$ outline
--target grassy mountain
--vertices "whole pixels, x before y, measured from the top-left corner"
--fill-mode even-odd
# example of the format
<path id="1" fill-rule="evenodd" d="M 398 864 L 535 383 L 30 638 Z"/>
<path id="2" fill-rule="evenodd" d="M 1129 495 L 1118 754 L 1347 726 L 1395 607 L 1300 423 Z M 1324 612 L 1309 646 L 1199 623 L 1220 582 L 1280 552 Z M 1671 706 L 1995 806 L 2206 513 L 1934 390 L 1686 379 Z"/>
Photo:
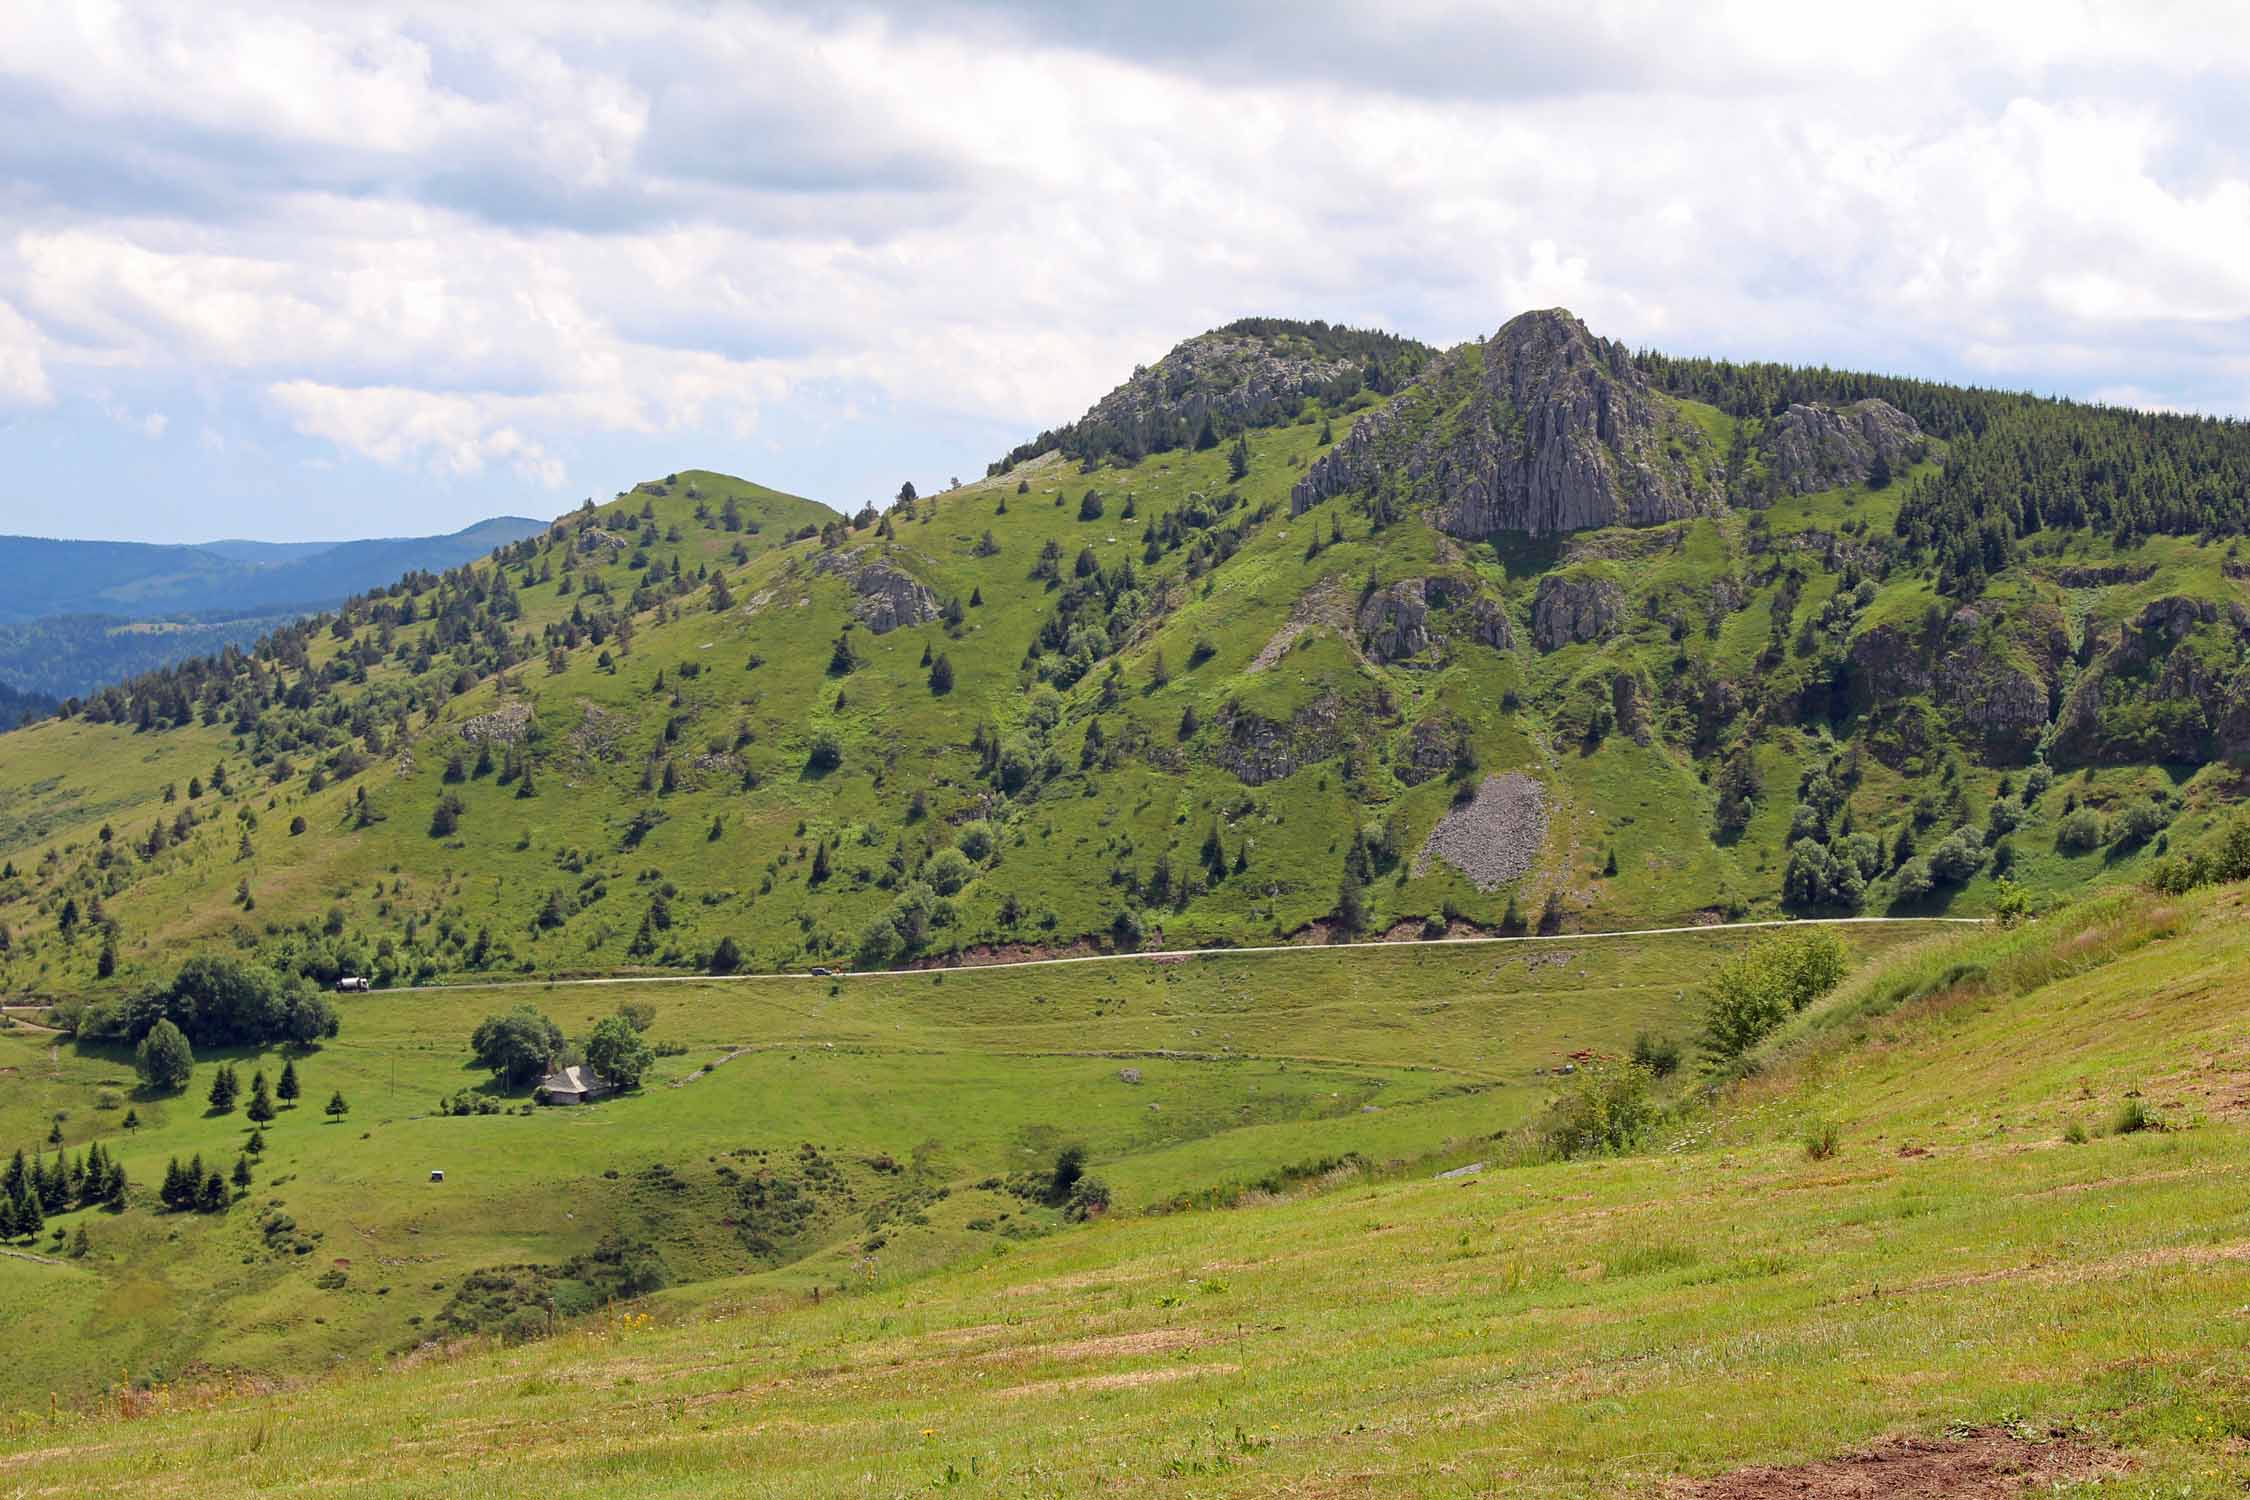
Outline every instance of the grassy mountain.
<path id="1" fill-rule="evenodd" d="M 0 1261 L 16 1364 L 85 1337 L 129 1376 L 87 1405 L 18 1401 L 0 1456 L 21 1488 L 84 1495 L 172 1492 L 185 1465 L 208 1487 L 304 1486 L 369 1498 L 465 1488 L 601 1496 L 682 1495 L 752 1472 L 764 1494 L 1113 1493 L 1120 1480 L 1207 1494 L 1694 1494 L 2090 1492 L 2220 1497 L 2249 1480 L 2237 1311 L 2250 1297 L 2241 1215 L 2245 926 L 2236 885 L 2167 903 L 2110 897 L 2007 932 L 1928 940 L 1875 959 L 1767 1042 L 1755 1080 L 1658 1120 L 1592 1159 L 1506 1167 L 1491 1133 L 1510 1113 L 1472 1097 L 1406 1110 L 1431 1152 L 1390 1165 L 1336 1155 L 1214 1210 L 1110 1215 L 1058 1234 L 1012 1193 L 962 1180 L 940 1198 L 919 1169 L 942 1156 L 966 1179 L 978 1135 L 1048 1143 L 1002 1113 L 971 1123 L 984 1080 L 954 1080 L 956 1115 L 934 1120 L 917 1094 L 853 1127 L 780 1115 L 886 1079 L 881 1051 L 982 1013 L 1070 1031 L 1070 1050 L 1137 1046 L 1194 992 L 1246 1001 L 1282 977 L 1219 958 L 1220 985 L 1144 963 L 1110 994 L 1070 983 L 1046 1016 L 978 988 L 1006 976 L 958 973 L 906 995 L 771 1007 L 788 1049 L 731 1060 L 703 1081 L 599 1111 L 411 1122 L 277 1125 L 283 1169 L 226 1217 L 178 1216 L 169 1261 L 220 1265 L 267 1300 L 233 1349 L 287 1355 L 267 1379 L 166 1368 L 158 1389 L 125 1350 L 145 1314 L 218 1323 L 226 1309 L 157 1281 L 115 1285 L 110 1259 L 146 1216 L 96 1217 L 84 1259 Z M 634 1202 L 674 1225 L 661 1254 L 685 1258 L 722 1207 L 721 1185 L 829 1182 L 806 1150 L 888 1215 L 853 1236 L 955 1241 L 945 1270 L 857 1244 L 808 1278 L 759 1273 L 675 1287 L 516 1350 L 457 1336 L 330 1371 L 317 1342 L 338 1325 L 428 1320 L 515 1282 L 457 1276 L 446 1253 L 465 1234 L 521 1258 L 499 1221 L 463 1222 L 453 1179 L 502 1182 L 529 1223 L 571 1201 L 599 1220 Z M 1114 1057 L 1052 1065 L 1051 1104 L 1098 1137 L 1092 1169 L 1131 1171 L 1130 1132 L 1195 1101 L 1230 1108 L 1225 1091 L 1173 1093 L 1165 1062 L 1125 1084 Z M 1511 1007 L 1395 986 L 1431 953 L 1398 953 L 1333 1011 L 1396 1043 L 1430 1020 L 1489 1044 Z M 776 1076 L 729 1096 L 750 1111 L 717 1138 L 745 1147 L 705 1159 L 686 1125 L 745 1063 Z M 606 1138 L 619 1175 L 584 1199 L 524 1164 Z M 567 1298 L 643 1263 L 615 1248 L 532 1283 Z M 937 1139 L 892 1175 L 846 1155 L 928 1130 Z M 1307 1153 L 1391 1113 L 1282 1125 Z M 1329 1041 L 1327 1020 L 1236 1037 L 1248 1051 Z M 1648 943 L 1639 960 L 1659 985 L 1704 957 Z M 1284 1078 L 1249 1057 L 1235 1065 L 1246 1103 Z M 1358 960 L 1318 952 L 1269 961 L 1342 973 Z M 683 1024 L 715 1037 L 705 1005 L 671 990 Z M 289 1220 L 281 1238 L 323 1237 L 301 1258 L 257 1226 Z M 1556 997 L 1576 1017 L 1601 1013 L 1584 993 Z M 642 1115 L 683 1124 L 659 1142 Z M 403 1223 L 367 1217 L 396 1198 Z"/>
<path id="2" fill-rule="evenodd" d="M 1986 911 L 2005 880 L 2037 897 L 2143 867 L 2229 802 L 2244 712 L 2237 491 L 2220 484 L 2245 437 L 2230 426 L 1816 370 L 1714 365 L 1631 352 L 1550 311 L 1420 362 L 1393 393 L 1359 379 L 1243 408 L 1213 444 L 1154 448 L 1134 463 L 1049 453 L 945 494 L 852 519 L 707 472 L 654 481 L 451 575 L 415 575 L 261 645 L 100 692 L 0 752 L 0 917 L 14 932 L 0 982 L 53 994 L 145 983 L 200 943 L 247 949 L 318 978 L 367 971 L 385 983 L 469 974 L 886 964 L 964 954 L 1698 922 L 1756 913 Z M 1965 494 L 2000 515 L 1982 571 L 1964 566 L 1953 521 Z"/>

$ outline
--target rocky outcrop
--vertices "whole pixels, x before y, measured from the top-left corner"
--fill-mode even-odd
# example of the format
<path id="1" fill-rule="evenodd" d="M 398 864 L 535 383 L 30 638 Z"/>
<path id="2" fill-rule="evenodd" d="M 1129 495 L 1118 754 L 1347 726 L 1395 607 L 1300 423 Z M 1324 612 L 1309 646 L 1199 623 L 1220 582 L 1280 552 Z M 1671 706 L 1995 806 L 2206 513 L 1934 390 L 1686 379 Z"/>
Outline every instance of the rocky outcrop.
<path id="1" fill-rule="evenodd" d="M 2071 653 L 2060 610 L 2048 604 L 2025 604 L 2002 614 L 1990 606 L 1966 606 L 1916 632 L 1888 622 L 1855 637 L 1848 653 L 1856 704 L 1881 716 L 1918 696 L 1954 722 L 1989 760 L 2010 761 L 2027 757 L 2043 738 L 2050 723 L 2055 691 Z"/>
<path id="2" fill-rule="evenodd" d="M 2095 644 L 2095 653 L 2074 685 L 2059 716 L 2055 752 L 2065 761 L 2108 763 L 2144 761 L 2197 762 L 2216 756 L 2239 758 L 2250 754 L 2250 668 L 2244 661 L 2245 627 L 2250 618 L 2206 600 L 2170 595 L 2151 602 L 2110 641 Z"/>
<path id="3" fill-rule="evenodd" d="M 1514 627 L 1501 602 L 1479 593 L 1473 575 L 1437 574 L 1421 578 L 1405 579 L 1367 592 L 1357 610 L 1353 623 L 1364 656 L 1380 665 L 1432 654 L 1444 655 L 1450 632 L 1503 651 L 1515 646 Z M 1435 611 L 1451 612 L 1441 619 Z"/>
<path id="4" fill-rule="evenodd" d="M 1773 493 L 1808 494 L 1869 481 L 1879 457 L 1893 474 L 1916 460 L 1925 438 L 1913 419 L 1882 400 L 1868 399 L 1844 406 L 1796 403 L 1766 425 L 1757 442 Z"/>
<path id="5" fill-rule="evenodd" d="M 1215 761 L 1245 783 L 1256 786 L 1284 779 L 1303 767 L 1339 755 L 1349 742 L 1346 728 L 1347 706 L 1342 696 L 1330 690 L 1294 714 L 1287 725 L 1230 703 L 1217 724 L 1221 732 L 1211 753 Z"/>
<path id="6" fill-rule="evenodd" d="M 1615 634 L 1623 624 L 1625 609 L 1623 590 L 1615 581 L 1593 576 L 1550 573 L 1541 578 L 1532 606 L 1532 641 L 1542 652 L 1550 652 L 1571 644 L 1601 641 Z"/>
<path id="7" fill-rule="evenodd" d="M 822 553 L 815 564 L 815 571 L 843 576 L 854 591 L 854 614 L 874 634 L 881 635 L 899 627 L 924 624 L 939 618 L 939 602 L 929 588 L 896 566 L 871 555 L 866 548 Z"/>
<path id="8" fill-rule="evenodd" d="M 1848 654 L 1854 681 L 1863 696 L 1863 706 L 1878 706 L 1930 691 L 1934 679 L 1918 643 L 1901 627 L 1884 623 L 1866 631 L 1852 641 Z"/>
<path id="9" fill-rule="evenodd" d="M 1516 639 L 1512 621 L 1505 608 L 1498 600 L 1479 596 L 1470 606 L 1471 635 L 1478 643 L 1503 651 L 1516 649 Z"/>
<path id="10" fill-rule="evenodd" d="M 1448 714 L 1438 713 L 1424 719 L 1410 731 L 1403 757 L 1394 763 L 1393 770 L 1399 780 L 1409 786 L 1417 786 L 1451 771 L 1459 761 L 1465 727 Z"/>
<path id="11" fill-rule="evenodd" d="M 1433 643 L 1429 622 L 1432 601 L 1430 584 L 1438 585 L 1436 603 L 1444 603 L 1444 580 L 1407 579 L 1370 592 L 1360 605 L 1355 622 L 1363 649 L 1372 660 L 1383 664 L 1425 653 Z"/>
<path id="12" fill-rule="evenodd" d="M 1719 459 L 1699 428 L 1634 370 L 1624 347 L 1597 339 L 1572 315 L 1560 309 L 1520 315 L 1485 343 L 1453 351 L 1432 365 L 1418 385 L 1360 421 L 1297 485 L 1291 499 L 1294 513 L 1350 491 L 1382 491 L 1408 502 L 1430 502 L 1440 530 L 1468 540 L 1508 532 L 1548 533 L 1672 521 L 1723 509 Z"/>

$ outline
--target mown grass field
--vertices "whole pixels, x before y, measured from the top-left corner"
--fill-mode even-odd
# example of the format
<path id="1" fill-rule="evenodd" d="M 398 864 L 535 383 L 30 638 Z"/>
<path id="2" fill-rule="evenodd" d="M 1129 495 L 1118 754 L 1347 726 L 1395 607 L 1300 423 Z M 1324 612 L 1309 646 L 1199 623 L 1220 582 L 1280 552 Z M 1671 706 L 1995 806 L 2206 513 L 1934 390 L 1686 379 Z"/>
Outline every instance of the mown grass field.
<path id="1" fill-rule="evenodd" d="M 1079 1231 L 987 1246 L 961 1266 L 820 1296 L 759 1280 L 703 1283 L 530 1348 L 474 1343 L 252 1394 L 170 1392 L 145 1411 L 25 1412 L 0 1448 L 0 1472 L 22 1493 L 127 1494 L 318 1489 L 344 1495 L 803 1495 L 924 1493 L 1280 1495 L 1661 1494 L 1680 1478 L 1836 1455 L 1881 1435 L 2001 1425 L 2032 1438 L 2066 1428 L 2112 1461 L 2084 1490 L 2129 1496 L 2236 1495 L 2250 1476 L 2250 1377 L 2240 1361 L 2250 1256 L 2241 1185 L 2250 1157 L 2250 996 L 2245 891 L 2228 887 L 2169 904 L 2125 893 L 2007 933 L 1926 936 L 1870 964 L 1771 1043 L 1761 1076 L 1630 1157 L 1464 1174 L 1354 1177 L 1232 1210 L 1112 1218 Z M 2160 1127 L 2117 1135 L 2110 1124 L 2134 1097 Z M 1816 1161 L 1803 1142 L 1822 1121 L 1839 1127 L 1840 1149 Z"/>
<path id="2" fill-rule="evenodd" d="M 20 1401 L 216 1366 L 274 1378 L 389 1352 L 429 1338 L 463 1274 L 494 1264 L 563 1262 L 614 1232 L 651 1239 L 678 1282 L 753 1275 L 796 1288 L 892 1280 L 1060 1226 L 1057 1212 L 979 1183 L 1048 1166 L 1061 1146 L 1081 1143 L 1121 1209 L 1134 1210 L 1354 1152 L 1376 1163 L 1464 1152 L 1526 1118 L 1564 1080 L 1552 1073 L 1580 1050 L 1620 1056 L 1643 1028 L 1685 1038 L 1693 1026 L 1691 980 L 1748 935 L 1719 930 L 1646 938 L 1303 952 L 784 980 L 441 990 L 344 997 L 342 1036 L 295 1060 L 305 1097 L 269 1128 L 254 1187 L 222 1217 L 154 1212 L 153 1196 L 169 1157 L 230 1170 L 251 1129 L 242 1108 L 217 1116 L 204 1099 L 219 1063 L 278 1079 L 283 1054 L 240 1050 L 202 1056 L 186 1091 L 157 1099 L 137 1090 L 128 1059 L 23 1028 L 0 1035 L 0 1149 L 40 1149 L 57 1115 L 68 1151 L 98 1139 L 124 1163 L 138 1199 L 131 1211 L 57 1215 L 29 1250 L 66 1259 L 53 1267 L 0 1258 L 0 1293 L 19 1313 L 20 1354 L 0 1376 L 0 1390 Z M 626 999 L 656 1007 L 651 1039 L 670 1048 L 641 1093 L 584 1109 L 460 1117 L 436 1113 L 441 1097 L 492 1088 L 469 1058 L 468 1034 L 487 1013 L 531 1002 L 576 1037 Z M 846 1183 L 802 1232 L 758 1253 L 737 1232 L 742 1209 L 724 1172 L 758 1164 L 728 1153 L 762 1150 L 784 1163 L 808 1143 L 839 1165 Z M 1846 928 L 1854 950 L 1870 956 L 1915 940 L 1924 928 Z M 340 1124 L 321 1112 L 337 1089 L 352 1107 Z M 93 1249 L 83 1262 L 64 1253 L 82 1225 Z M 261 1227 L 277 1213 L 297 1226 L 278 1240 Z"/>

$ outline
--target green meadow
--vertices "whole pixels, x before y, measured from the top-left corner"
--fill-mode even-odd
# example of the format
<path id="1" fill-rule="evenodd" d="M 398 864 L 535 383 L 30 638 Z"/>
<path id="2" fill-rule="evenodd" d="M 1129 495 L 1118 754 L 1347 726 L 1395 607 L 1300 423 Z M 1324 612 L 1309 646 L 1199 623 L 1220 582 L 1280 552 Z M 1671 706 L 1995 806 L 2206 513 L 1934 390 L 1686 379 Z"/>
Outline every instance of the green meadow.
<path id="1" fill-rule="evenodd" d="M 223 1216 L 157 1212 L 152 1198 L 170 1158 L 229 1172 L 252 1130 L 241 1105 L 219 1115 L 204 1100 L 219 1064 L 278 1080 L 284 1053 L 233 1049 L 202 1056 L 183 1092 L 152 1097 L 122 1055 L 21 1026 L 0 1035 L 0 1145 L 39 1149 L 53 1127 L 73 1154 L 97 1139 L 122 1162 L 135 1191 L 129 1212 L 92 1209 L 55 1216 L 30 1250 L 66 1264 L 0 1263 L 0 1283 L 38 1332 L 0 1382 L 17 1399 L 217 1368 L 280 1378 L 407 1347 L 435 1335 L 462 1275 L 493 1265 L 560 1263 L 616 1234 L 652 1242 L 675 1283 L 750 1276 L 793 1288 L 890 1280 L 1063 1227 L 1061 1214 L 1004 1186 L 1077 1144 L 1120 1210 L 1241 1191 L 1275 1175 L 1355 1156 L 1373 1164 L 1475 1153 L 1544 1103 L 1578 1052 L 1620 1057 L 1643 1029 L 1685 1038 L 1696 1023 L 1686 978 L 1748 938 L 1722 929 L 1662 937 L 1336 950 L 799 979 L 441 989 L 341 997 L 342 1035 L 294 1058 L 304 1097 L 267 1129 L 253 1184 Z M 530 1108 L 528 1089 L 502 1095 L 469 1057 L 468 1034 L 485 1015 L 529 1002 L 577 1038 L 626 1000 L 655 1008 L 649 1038 L 664 1049 L 642 1091 L 584 1108 Z M 841 1178 L 806 1224 L 751 1244 L 735 1172 L 795 1164 L 806 1145 L 835 1163 Z M 1925 928 L 1844 928 L 1857 952 L 1873 954 L 1916 940 Z M 439 1104 L 466 1089 L 518 1113 L 452 1115 Z M 340 1122 L 322 1112 L 338 1090 L 351 1108 Z M 90 1253 L 68 1254 L 83 1226 Z"/>
<path id="2" fill-rule="evenodd" d="M 2240 1186 L 2249 1156 L 2245 891 L 2229 886 L 2166 904 L 2123 892 L 2008 931 L 1927 932 L 1860 955 L 1847 982 L 1771 1040 L 1752 1079 L 1681 1113 L 1634 1155 L 1436 1176 L 1465 1152 L 1399 1168 L 1346 1169 L 1217 1209 L 1114 1213 L 1088 1226 L 966 1243 L 946 1268 L 798 1281 L 761 1273 L 675 1288 L 522 1348 L 482 1338 L 265 1381 L 112 1393 L 85 1406 L 23 1402 L 0 1468 L 22 1493 L 150 1495 L 213 1485 L 249 1494 L 299 1487 L 308 1473 L 340 1495 L 689 1494 L 1106 1494 L 1128 1485 L 1194 1495 L 1646 1495 L 1743 1465 L 1828 1458 L 1885 1435 L 1993 1431 L 2036 1444 L 2061 1431 L 2101 1461 L 2072 1492 L 2171 1497 L 2237 1494 L 2250 1474 L 2250 1383 L 2238 1358 L 2250 1263 Z M 841 1066 L 882 1027 L 1009 1026 L 963 975 L 924 990 L 894 979 L 832 1001 L 673 996 L 660 1024 L 789 1005 L 799 1069 L 819 1035 Z M 1044 994 L 1087 1031 L 1180 1024 L 1208 1035 L 1223 1004 L 1163 1017 L 1165 978 L 1083 975 Z M 351 1160 L 469 1161 L 441 1121 L 385 1123 L 374 1090 L 336 1136 L 374 1135 Z M 1623 1026 L 1660 1016 L 1664 978 L 1683 956 L 1652 940 L 1622 948 L 1605 1012 Z M 1036 1060 L 1089 1133 L 1102 1171 L 1130 1181 L 1093 1080 L 1047 1053 Z M 1362 1007 L 1431 1005 L 1449 978 L 1421 952 L 1393 958 Z M 519 1122 L 557 1139 L 634 1129 L 632 1111 L 671 1105 L 662 1086 L 648 1100 Z M 13 1265 L 12 1297 L 56 1303 L 100 1271 Z M 1004 1143 L 1026 1114 L 996 1107 L 951 1150 Z M 1362 1086 L 1404 1099 L 1419 1074 L 1368 1072 Z M 1505 1089 L 1470 1112 L 1478 1129 L 1508 1118 Z M 434 1188 L 417 1211 L 425 1239 L 446 1222 Z M 1270 1060 L 1238 1076 L 1264 1085 L 1284 1077 Z M 331 1307 L 362 1296 L 358 1269 Z M 1432 1102 L 1431 1126 L 1466 1134 Z"/>

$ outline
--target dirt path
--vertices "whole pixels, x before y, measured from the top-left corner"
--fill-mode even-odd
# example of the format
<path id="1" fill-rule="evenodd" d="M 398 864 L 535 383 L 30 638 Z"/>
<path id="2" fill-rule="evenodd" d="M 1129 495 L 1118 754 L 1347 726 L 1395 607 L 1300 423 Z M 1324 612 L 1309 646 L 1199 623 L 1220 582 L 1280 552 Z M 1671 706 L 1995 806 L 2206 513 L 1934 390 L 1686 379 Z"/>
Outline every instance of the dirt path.
<path id="1" fill-rule="evenodd" d="M 1200 957 L 1241 956 L 1285 953 L 1311 954 L 1524 944 L 1584 943 L 1652 936 L 1826 926 L 1984 926 L 1991 919 L 1966 917 L 1865 917 L 1786 919 L 1606 931 L 1318 944 L 1287 944 L 1088 955 L 942 967 L 924 970 L 883 970 L 817 975 L 802 973 L 651 975 L 538 980 L 471 981 L 388 989 L 375 994 L 513 990 L 592 986 L 697 983 L 701 984 L 844 981 L 884 977 L 894 974 L 938 973 L 1110 963 L 1171 962 Z"/>
<path id="2" fill-rule="evenodd" d="M 753 1049 L 747 1045 L 732 1049 L 716 1060 L 699 1068 L 682 1078 L 673 1080 L 670 1087 L 678 1088 L 695 1081 L 745 1053 Z"/>

